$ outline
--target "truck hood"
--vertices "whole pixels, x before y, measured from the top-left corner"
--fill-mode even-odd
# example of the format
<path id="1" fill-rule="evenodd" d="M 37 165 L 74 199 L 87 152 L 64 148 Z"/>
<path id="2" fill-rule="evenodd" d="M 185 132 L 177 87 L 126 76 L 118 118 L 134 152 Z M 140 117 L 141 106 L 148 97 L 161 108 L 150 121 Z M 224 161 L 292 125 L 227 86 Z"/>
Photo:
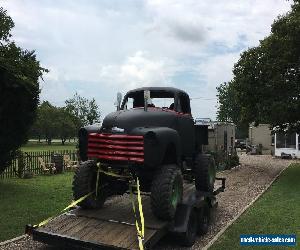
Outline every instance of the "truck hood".
<path id="1" fill-rule="evenodd" d="M 173 128 L 176 123 L 176 112 L 168 110 L 157 108 L 150 108 L 146 111 L 142 108 L 133 108 L 135 109 L 122 110 L 108 114 L 103 121 L 102 125 L 102 129 L 106 131 L 114 127 L 118 129 L 124 129 L 124 132 L 130 134 L 132 130 L 138 127 L 166 127 Z"/>

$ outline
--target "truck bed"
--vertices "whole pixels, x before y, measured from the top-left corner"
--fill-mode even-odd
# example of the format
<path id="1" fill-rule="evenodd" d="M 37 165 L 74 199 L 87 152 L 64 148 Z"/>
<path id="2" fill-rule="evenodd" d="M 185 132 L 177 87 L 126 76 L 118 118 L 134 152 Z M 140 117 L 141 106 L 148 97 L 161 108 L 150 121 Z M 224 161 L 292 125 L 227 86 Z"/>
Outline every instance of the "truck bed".
<path id="1" fill-rule="evenodd" d="M 56 245 L 62 247 L 73 247 L 77 246 L 86 248 L 99 249 L 139 249 L 138 244 L 134 216 L 129 195 L 125 195 L 108 199 L 102 209 L 85 210 L 78 208 L 74 209 L 55 218 L 45 225 L 32 230 L 33 239 L 52 245 Z M 145 223 L 145 235 L 144 244 L 145 248 L 151 248 L 161 238 L 165 235 L 168 230 L 168 222 L 157 219 L 151 212 L 150 197 L 144 195 L 142 198 Z M 184 183 L 184 197 L 189 197 L 189 193 L 194 192 L 194 184 Z"/>

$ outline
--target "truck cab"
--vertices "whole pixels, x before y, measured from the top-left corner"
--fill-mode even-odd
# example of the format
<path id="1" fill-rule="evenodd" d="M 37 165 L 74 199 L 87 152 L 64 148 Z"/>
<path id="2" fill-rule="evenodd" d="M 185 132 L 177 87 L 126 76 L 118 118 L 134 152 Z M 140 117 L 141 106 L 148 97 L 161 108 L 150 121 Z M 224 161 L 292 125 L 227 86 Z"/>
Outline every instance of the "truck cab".
<path id="1" fill-rule="evenodd" d="M 115 135 L 124 136 L 123 138 L 118 137 L 120 143 L 131 143 L 136 146 L 130 136 L 143 136 L 144 142 L 144 161 L 138 161 L 148 167 L 154 167 L 167 161 L 169 163 L 179 163 L 192 158 L 195 151 L 195 132 L 193 118 L 191 114 L 190 101 L 188 94 L 181 90 L 175 88 L 165 87 L 148 87 L 146 88 L 140 88 L 129 91 L 125 96 L 122 103 L 116 112 L 111 113 L 104 118 L 102 126 L 99 130 L 99 134 L 112 139 Z M 95 152 L 96 147 L 95 143 L 89 143 L 88 148 L 87 155 L 82 155 L 84 159 L 91 158 L 97 158 L 101 161 L 108 162 L 116 161 L 122 165 L 136 163 L 130 155 L 133 156 L 136 151 L 130 152 L 130 148 L 124 148 L 120 151 L 98 151 L 98 158 Z M 103 147 L 113 147 L 113 145 L 108 145 L 103 141 Z M 113 158 L 105 156 L 115 156 Z M 94 142 L 91 138 L 90 141 Z"/>

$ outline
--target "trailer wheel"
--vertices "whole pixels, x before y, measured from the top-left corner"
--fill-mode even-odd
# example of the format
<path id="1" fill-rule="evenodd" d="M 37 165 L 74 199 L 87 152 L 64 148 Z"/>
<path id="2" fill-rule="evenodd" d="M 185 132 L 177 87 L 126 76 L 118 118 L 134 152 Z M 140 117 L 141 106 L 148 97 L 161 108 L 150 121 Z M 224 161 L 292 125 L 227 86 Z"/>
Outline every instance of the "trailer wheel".
<path id="1" fill-rule="evenodd" d="M 198 229 L 197 231 L 198 235 L 205 235 L 208 231 L 208 229 L 210 221 L 210 210 L 209 205 L 206 204 L 205 206 L 200 209 L 198 216 Z"/>
<path id="2" fill-rule="evenodd" d="M 189 217 L 187 227 L 187 231 L 183 233 L 178 233 L 179 244 L 186 247 L 190 247 L 194 245 L 196 239 L 198 226 L 197 213 L 196 215 L 195 209 L 192 209 L 192 210 Z"/>
<path id="3" fill-rule="evenodd" d="M 207 154 L 198 154 L 195 161 L 195 169 L 194 167 L 195 175 L 195 185 L 197 190 L 199 191 L 208 192 L 212 192 L 214 189 L 214 185 L 216 174 L 215 164 L 214 160 L 212 156 Z"/>
<path id="4" fill-rule="evenodd" d="M 74 200 L 76 200 L 82 197 L 91 192 L 95 191 L 96 187 L 97 173 L 97 167 L 95 161 L 87 161 L 80 164 L 76 169 L 73 180 L 73 188 L 72 186 Z M 107 183 L 104 178 L 103 174 L 100 174 L 99 178 L 101 183 L 98 188 L 97 197 L 95 192 L 84 200 L 78 204 L 79 206 L 85 209 L 94 208 L 98 208 L 102 207 L 106 199 L 107 195 L 107 189 L 102 187 Z"/>
<path id="5" fill-rule="evenodd" d="M 152 211 L 154 215 L 161 219 L 169 220 L 173 218 L 175 214 L 178 203 L 182 201 L 183 185 L 183 178 L 180 170 L 177 165 L 173 164 L 163 165 L 156 174 L 152 182 L 151 191 L 151 205 Z"/>

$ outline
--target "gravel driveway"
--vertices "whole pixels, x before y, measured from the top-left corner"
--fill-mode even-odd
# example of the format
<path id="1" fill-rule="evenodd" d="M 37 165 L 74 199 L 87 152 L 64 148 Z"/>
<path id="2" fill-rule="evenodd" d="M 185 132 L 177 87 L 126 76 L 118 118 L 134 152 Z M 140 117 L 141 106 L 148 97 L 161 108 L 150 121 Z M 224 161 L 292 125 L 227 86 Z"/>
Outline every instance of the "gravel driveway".
<path id="1" fill-rule="evenodd" d="M 240 160 L 241 166 L 231 170 L 226 170 L 219 174 L 219 176 L 226 177 L 226 183 L 227 185 L 224 193 L 220 193 L 218 198 L 219 206 L 216 213 L 216 219 L 214 224 L 212 224 L 208 234 L 198 240 L 192 249 L 201 249 L 224 227 L 231 221 L 252 201 L 263 192 L 279 173 L 292 162 L 289 160 L 275 159 L 268 155 L 248 155 L 244 154 L 240 156 Z"/>
<path id="2" fill-rule="evenodd" d="M 202 249 L 212 240 L 217 233 L 229 223 L 252 201 L 261 193 L 280 172 L 283 169 L 289 165 L 292 161 L 288 160 L 274 159 L 270 156 L 262 155 L 264 156 L 249 156 L 244 154 L 240 156 L 241 166 L 231 170 L 226 170 L 218 173 L 218 177 L 227 177 L 225 192 L 218 195 L 219 206 L 216 213 L 216 220 L 210 227 L 208 234 L 198 239 L 192 249 Z M 42 244 L 31 240 L 27 235 L 25 238 L 0 246 L 0 249 L 53 249 Z M 157 247 L 157 249 L 182 249 L 171 243 L 173 239 L 166 238 L 161 241 Z"/>

